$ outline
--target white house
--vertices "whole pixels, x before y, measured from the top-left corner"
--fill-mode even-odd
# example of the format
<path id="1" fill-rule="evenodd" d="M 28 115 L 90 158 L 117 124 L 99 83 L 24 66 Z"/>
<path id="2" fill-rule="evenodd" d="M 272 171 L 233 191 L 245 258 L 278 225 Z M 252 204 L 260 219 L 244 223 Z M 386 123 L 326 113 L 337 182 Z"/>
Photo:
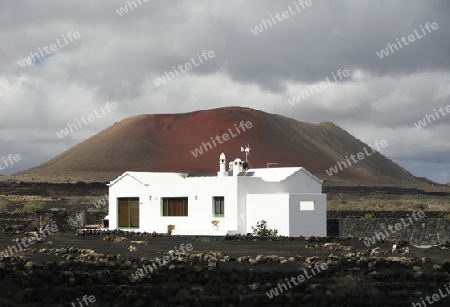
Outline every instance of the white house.
<path id="1" fill-rule="evenodd" d="M 230 171 L 225 171 L 226 161 L 223 152 L 219 159 L 220 169 L 216 177 L 188 177 L 187 174 L 152 172 L 126 172 L 109 183 L 109 229 L 118 229 L 165 233 L 170 225 L 175 225 L 173 235 L 218 235 L 251 233 L 258 221 L 266 220 L 270 228 L 278 229 L 278 235 L 291 236 L 326 236 L 326 195 L 322 193 L 322 181 L 301 167 L 293 167 L 245 169 L 247 163 L 237 159 L 230 163 Z M 212 224 L 212 220 L 220 221 L 218 228 Z"/>

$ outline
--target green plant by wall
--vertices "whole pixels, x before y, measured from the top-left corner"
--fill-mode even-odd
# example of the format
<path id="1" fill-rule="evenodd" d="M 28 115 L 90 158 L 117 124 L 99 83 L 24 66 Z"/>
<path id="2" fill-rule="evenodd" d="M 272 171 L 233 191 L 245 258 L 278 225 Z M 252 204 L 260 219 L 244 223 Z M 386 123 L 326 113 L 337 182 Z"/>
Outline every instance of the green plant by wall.
<path id="1" fill-rule="evenodd" d="M 258 222 L 257 223 L 256 227 L 251 227 L 253 231 L 253 235 L 255 236 L 264 237 L 277 237 L 278 231 L 279 230 L 268 228 L 267 221 L 263 220 L 262 220 Z"/>

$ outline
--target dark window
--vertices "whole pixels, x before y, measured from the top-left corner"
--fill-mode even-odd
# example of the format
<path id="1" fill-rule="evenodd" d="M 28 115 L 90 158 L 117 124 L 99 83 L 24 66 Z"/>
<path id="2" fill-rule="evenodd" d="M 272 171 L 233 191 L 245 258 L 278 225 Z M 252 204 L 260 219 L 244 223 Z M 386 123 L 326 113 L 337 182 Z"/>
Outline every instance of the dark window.
<path id="1" fill-rule="evenodd" d="M 188 198 L 186 197 L 181 197 L 177 198 L 163 198 L 162 201 L 163 208 L 162 213 L 163 211 L 163 216 L 188 216 Z"/>
<path id="2" fill-rule="evenodd" d="M 119 223 L 119 227 L 134 228 L 139 228 L 139 198 L 118 198 L 118 209 Z"/>
<path id="3" fill-rule="evenodd" d="M 224 215 L 224 197 L 213 197 L 213 213 L 214 217 L 223 217 Z"/>

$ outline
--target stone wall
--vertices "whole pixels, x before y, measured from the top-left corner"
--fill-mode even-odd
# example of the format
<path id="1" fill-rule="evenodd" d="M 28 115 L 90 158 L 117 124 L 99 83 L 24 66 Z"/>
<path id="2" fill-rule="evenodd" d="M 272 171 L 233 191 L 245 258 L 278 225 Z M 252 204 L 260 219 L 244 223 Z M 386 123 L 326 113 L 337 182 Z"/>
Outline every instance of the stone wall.
<path id="1" fill-rule="evenodd" d="M 417 218 L 411 217 L 412 212 L 398 211 L 330 211 L 327 213 L 328 225 L 328 235 L 333 236 L 339 235 L 345 237 L 349 236 L 358 237 L 371 237 L 378 233 L 381 238 L 383 233 L 388 238 L 405 240 L 415 244 L 432 244 L 445 241 L 450 239 L 450 218 L 445 218 L 446 212 L 424 212 L 425 216 L 422 218 Z M 396 224 L 400 224 L 397 231 Z"/>
<path id="2" fill-rule="evenodd" d="M 375 306 L 421 306 L 421 298 L 433 294 L 434 306 L 448 306 L 448 297 L 438 302 L 434 299 L 439 290 L 446 294 L 450 261 L 431 263 L 429 257 L 406 257 L 402 255 L 383 257 L 369 250 L 365 252 L 346 252 L 339 256 L 332 253 L 322 258 L 311 256 L 280 257 L 275 255 L 232 257 L 219 252 L 181 253 L 167 265 L 157 265 L 155 258 L 127 258 L 120 255 L 100 254 L 90 249 L 80 249 L 71 247 L 41 248 L 34 253 L 41 257 L 57 255 L 66 261 L 47 261 L 43 263 L 31 261 L 29 255 L 9 258 L 0 263 L 0 280 L 5 290 L 0 291 L 0 306 L 27 306 L 31 307 L 66 306 L 85 295 L 95 295 L 97 307 L 110 306 L 122 307 L 135 306 L 163 307 L 207 306 L 283 307 L 296 306 Z M 153 263 L 155 270 L 139 275 L 135 273 Z M 318 263 L 322 269 L 316 273 L 311 273 Z M 304 282 L 300 280 L 300 275 L 308 278 Z M 298 281 L 292 282 L 296 276 Z"/>

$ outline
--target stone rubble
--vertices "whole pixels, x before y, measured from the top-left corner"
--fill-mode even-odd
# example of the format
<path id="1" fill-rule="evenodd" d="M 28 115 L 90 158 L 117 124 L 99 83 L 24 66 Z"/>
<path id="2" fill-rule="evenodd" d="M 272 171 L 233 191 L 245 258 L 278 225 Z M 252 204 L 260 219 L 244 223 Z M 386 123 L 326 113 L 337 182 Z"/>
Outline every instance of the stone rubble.
<path id="1" fill-rule="evenodd" d="M 44 263 L 34 263 L 25 256 L 17 255 L 0 262 L 0 276 L 9 283 L 10 291 L 7 303 L 0 301 L 0 306 L 63 306 L 67 298 L 75 297 L 80 293 L 80 289 L 89 289 L 89 294 L 95 295 L 98 300 L 97 306 L 277 306 L 349 306 L 392 306 L 417 300 L 423 294 L 432 293 L 450 279 L 450 260 L 437 264 L 431 264 L 426 257 L 412 258 L 406 253 L 383 255 L 378 247 L 370 249 L 363 253 L 351 251 L 340 256 L 331 254 L 324 259 L 316 256 L 305 257 L 301 255 L 293 257 L 285 257 L 273 255 L 264 255 L 233 257 L 221 252 L 193 253 L 181 253 L 169 265 L 160 267 L 151 274 L 151 278 L 144 278 L 134 281 L 130 274 L 152 259 L 143 258 L 131 259 L 118 255 L 103 255 L 89 249 L 45 247 L 34 252 L 42 254 L 49 254 L 61 257 L 60 261 Z M 297 276 L 302 269 L 311 270 L 316 263 L 325 261 L 329 268 L 313 277 L 310 281 L 298 285 L 269 301 L 266 292 L 292 276 Z M 279 270 L 263 270 L 264 266 L 271 263 L 290 264 L 296 267 Z"/>

